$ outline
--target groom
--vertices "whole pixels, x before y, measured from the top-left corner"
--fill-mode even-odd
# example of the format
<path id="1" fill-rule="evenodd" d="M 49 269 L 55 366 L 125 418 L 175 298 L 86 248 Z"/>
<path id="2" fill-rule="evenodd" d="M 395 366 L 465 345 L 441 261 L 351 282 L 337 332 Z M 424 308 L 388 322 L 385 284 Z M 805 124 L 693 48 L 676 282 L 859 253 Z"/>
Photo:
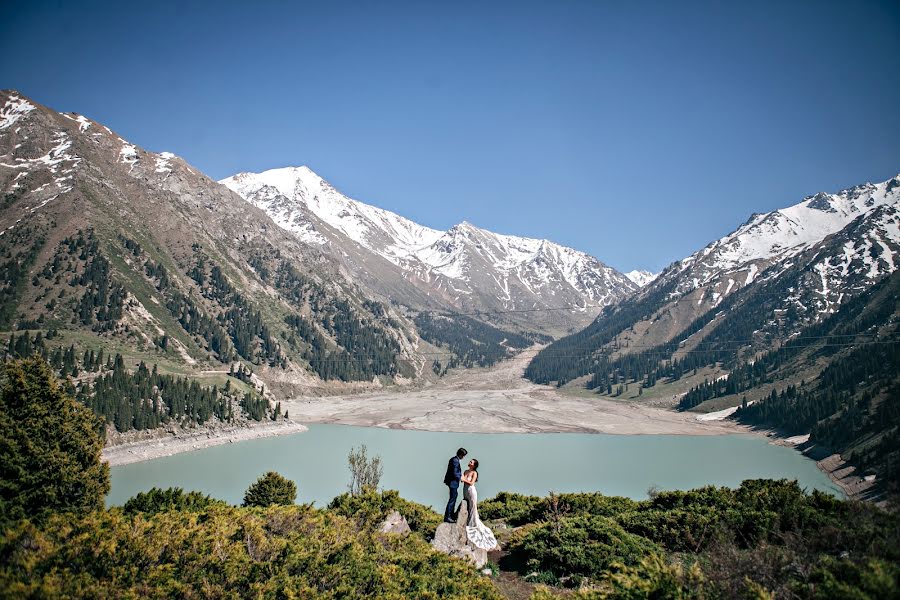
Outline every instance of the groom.
<path id="1" fill-rule="evenodd" d="M 456 505 L 458 494 L 458 488 L 462 473 L 460 464 L 460 460 L 466 456 L 467 452 L 465 448 L 458 448 L 456 455 L 449 460 L 444 480 L 445 485 L 449 487 L 449 499 L 444 516 L 444 522 L 455 523 Z"/>

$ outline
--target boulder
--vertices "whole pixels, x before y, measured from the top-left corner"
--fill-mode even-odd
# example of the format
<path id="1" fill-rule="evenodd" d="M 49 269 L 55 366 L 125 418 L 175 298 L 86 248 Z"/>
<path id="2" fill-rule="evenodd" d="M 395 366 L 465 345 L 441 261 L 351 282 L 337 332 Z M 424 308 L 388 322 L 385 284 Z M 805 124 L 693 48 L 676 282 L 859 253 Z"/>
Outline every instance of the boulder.
<path id="1" fill-rule="evenodd" d="M 462 502 L 457 515 L 457 523 L 442 523 L 436 530 L 432 545 L 435 549 L 449 555 L 469 561 L 477 568 L 482 568 L 487 562 L 487 551 L 477 547 L 470 543 L 466 533 L 465 524 L 468 519 L 468 514 L 466 503 Z"/>
<path id="2" fill-rule="evenodd" d="M 411 531 L 410 527 L 407 521 L 397 510 L 391 512 L 379 526 L 379 530 L 383 533 L 392 533 L 400 535 L 408 535 Z"/>

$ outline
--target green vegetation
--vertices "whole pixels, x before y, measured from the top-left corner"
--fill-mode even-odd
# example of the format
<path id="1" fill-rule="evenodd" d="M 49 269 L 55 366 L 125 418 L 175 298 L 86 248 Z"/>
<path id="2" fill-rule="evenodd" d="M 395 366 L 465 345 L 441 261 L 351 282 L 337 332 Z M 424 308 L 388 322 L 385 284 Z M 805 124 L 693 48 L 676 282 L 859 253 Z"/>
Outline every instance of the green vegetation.
<path id="1" fill-rule="evenodd" d="M 195 491 L 187 492 L 180 488 L 173 488 L 161 489 L 154 487 L 148 491 L 139 493 L 125 503 L 122 509 L 125 514 L 130 515 L 142 513 L 146 516 L 162 512 L 174 511 L 197 512 L 204 511 L 212 505 L 225 505 L 225 503 Z"/>
<path id="2" fill-rule="evenodd" d="M 100 508 L 109 489 L 109 468 L 99 460 L 104 441 L 99 434 L 102 424 L 92 412 L 63 391 L 45 362 L 38 358 L 7 362 L 3 367 L 0 395 L 0 523 L 22 518 L 43 519 L 49 512 L 88 511 Z"/>
<path id="3" fill-rule="evenodd" d="M 659 548 L 647 539 L 627 532 L 612 519 L 588 514 L 577 514 L 573 516 L 552 517 L 548 520 L 524 527 L 514 535 L 506 547 L 512 556 L 521 560 L 526 572 L 536 572 L 540 580 L 554 582 L 565 581 L 579 584 L 583 578 L 600 578 L 615 562 L 630 566 L 637 564 L 642 557 L 657 552 Z"/>
<path id="4" fill-rule="evenodd" d="M 351 476 L 348 488 L 351 495 L 358 495 L 362 493 L 377 491 L 383 471 L 381 457 L 377 455 L 370 458 L 367 454 L 367 447 L 364 443 L 358 448 L 352 447 L 348 455 L 348 466 Z"/>
<path id="5" fill-rule="evenodd" d="M 503 519 L 520 526 L 507 543 L 507 564 L 533 580 L 565 585 L 585 584 L 591 590 L 575 595 L 582 598 L 861 598 L 891 598 L 900 595 L 900 515 L 866 504 L 839 500 L 821 492 L 806 493 L 793 481 L 747 480 L 737 489 L 709 487 L 683 492 L 662 492 L 642 502 L 593 494 L 552 495 L 546 498 L 504 493 L 482 503 L 479 510 L 484 519 Z"/>
<path id="6" fill-rule="evenodd" d="M 431 343 L 440 347 L 446 347 L 455 357 L 435 362 L 432 368 L 436 374 L 443 375 L 449 369 L 462 366 L 468 368 L 475 366 L 484 367 L 490 366 L 508 357 L 513 353 L 531 346 L 536 340 L 549 341 L 546 337 L 533 334 L 525 335 L 503 330 L 469 317 L 461 315 L 449 315 L 421 313 L 414 320 L 421 337 Z"/>
<path id="7" fill-rule="evenodd" d="M 35 236 L 30 228 L 24 226 L 15 229 L 7 235 L 0 245 L 0 251 L 3 255 L 0 259 L 0 328 L 7 329 L 13 323 L 21 294 L 26 283 L 28 273 L 44 243 L 43 237 L 39 235 Z M 20 247 L 24 246 L 28 249 L 12 250 L 16 246 Z"/>
<path id="8" fill-rule="evenodd" d="M 428 507 L 402 498 L 396 490 L 389 490 L 379 493 L 372 490 L 368 490 L 358 495 L 344 494 L 337 497 L 328 505 L 328 510 L 353 520 L 361 527 L 372 527 L 378 525 L 393 511 L 397 511 L 405 517 L 412 531 L 421 535 L 426 539 L 432 537 L 437 527 L 442 521 L 442 517 Z"/>
<path id="9" fill-rule="evenodd" d="M 442 518 L 427 507 L 401 499 L 396 491 L 376 492 L 371 485 L 337 497 L 324 509 L 294 505 L 296 484 L 270 471 L 247 490 L 243 507 L 233 507 L 197 492 L 153 489 L 132 498 L 121 508 L 103 509 L 103 498 L 109 487 L 108 468 L 100 463 L 100 423 L 88 409 L 66 394 L 45 362 L 36 357 L 4 364 L 0 400 L 0 597 L 48 597 L 395 598 L 501 598 L 491 581 L 464 562 L 433 551 L 428 542 Z M 502 519 L 515 528 L 502 542 L 507 553 L 498 568 L 516 570 L 527 580 L 578 588 L 572 598 L 687 598 L 716 600 L 729 598 L 876 599 L 900 597 L 900 515 L 869 504 L 843 501 L 818 491 L 807 494 L 793 481 L 749 480 L 736 489 L 714 487 L 658 493 L 641 502 L 594 493 L 552 494 L 546 498 L 503 493 L 480 504 L 483 519 Z M 406 536 L 378 531 L 385 517 L 395 509 L 408 520 L 412 533 Z M 549 587 L 536 592 L 534 598 L 550 598 L 554 592 Z"/>
<path id="10" fill-rule="evenodd" d="M 357 523 L 339 515 L 302 506 L 277 506 L 251 509 L 212 505 L 201 511 L 179 511 L 127 515 L 118 509 L 97 512 L 83 517 L 56 515 L 41 527 L 25 519 L 6 530 L 0 538 L 0 595 L 12 598 L 33 597 L 102 598 L 361 598 L 463 598 L 500 599 L 491 582 L 462 562 L 436 553 L 416 534 L 405 537 L 358 528 Z"/>
<path id="11" fill-rule="evenodd" d="M 266 507 L 274 505 L 283 505 L 288 506 L 294 504 L 297 493 L 297 487 L 295 483 L 275 472 L 271 471 L 261 477 L 247 489 L 243 501 L 243 507 Z"/>
<path id="12" fill-rule="evenodd" d="M 86 350 L 80 356 L 73 345 L 50 351 L 44 340 L 56 338 L 56 331 L 51 329 L 45 337 L 39 332 L 33 336 L 27 331 L 18 336 L 11 334 L 6 349 L 6 358 L 23 358 L 38 355 L 47 360 L 59 376 L 91 375 L 67 385 L 78 400 L 90 408 L 107 423 L 112 424 L 120 431 L 151 429 L 173 421 L 186 427 L 202 424 L 213 418 L 223 422 L 233 422 L 235 418 L 235 407 L 239 406 L 247 418 L 258 421 L 268 418 L 276 419 L 281 416 L 279 410 L 270 408 L 268 400 L 253 391 L 240 392 L 228 381 L 221 389 L 216 386 L 202 386 L 197 380 L 159 373 L 155 364 L 151 369 L 142 360 L 133 371 L 126 369 L 123 357 L 119 354 L 105 357 L 103 351 Z M 237 372 L 243 374 L 247 372 L 241 367 Z"/>

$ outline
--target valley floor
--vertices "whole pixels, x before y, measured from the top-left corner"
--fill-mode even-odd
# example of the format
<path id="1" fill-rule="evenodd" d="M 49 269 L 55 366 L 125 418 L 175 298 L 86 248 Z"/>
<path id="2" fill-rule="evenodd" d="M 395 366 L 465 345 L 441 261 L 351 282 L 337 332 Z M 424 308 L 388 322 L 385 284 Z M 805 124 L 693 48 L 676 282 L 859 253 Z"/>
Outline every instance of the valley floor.
<path id="1" fill-rule="evenodd" d="M 383 391 L 343 396 L 294 398 L 281 403 L 293 419 L 308 423 L 327 423 L 416 430 L 482 433 L 536 433 L 569 432 L 623 434 L 632 435 L 647 434 L 711 435 L 733 433 L 740 430 L 729 422 L 699 422 L 694 415 L 645 405 L 641 403 L 616 401 L 594 396 L 575 396 L 563 393 L 553 387 L 534 384 L 523 378 L 524 368 L 538 350 L 532 349 L 488 369 L 461 370 L 450 373 L 436 383 L 403 391 Z"/>

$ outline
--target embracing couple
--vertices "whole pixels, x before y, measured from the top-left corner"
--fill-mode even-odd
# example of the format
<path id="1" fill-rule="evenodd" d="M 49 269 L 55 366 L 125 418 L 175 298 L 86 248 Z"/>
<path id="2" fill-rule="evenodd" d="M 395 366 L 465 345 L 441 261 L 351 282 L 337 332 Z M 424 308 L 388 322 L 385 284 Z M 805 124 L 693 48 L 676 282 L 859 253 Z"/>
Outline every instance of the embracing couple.
<path id="1" fill-rule="evenodd" d="M 460 482 L 464 483 L 463 498 L 467 505 L 468 517 L 466 524 L 466 531 L 468 540 L 480 548 L 489 550 L 497 546 L 497 542 L 491 530 L 482 523 L 478 515 L 476 483 L 478 479 L 478 473 L 479 461 L 473 458 L 467 463 L 467 469 L 463 472 L 461 466 L 461 461 L 467 454 L 466 448 L 458 448 L 456 455 L 449 460 L 444 480 L 449 489 L 449 500 L 444 515 L 444 521 L 450 523 L 456 523 L 458 491 Z"/>

